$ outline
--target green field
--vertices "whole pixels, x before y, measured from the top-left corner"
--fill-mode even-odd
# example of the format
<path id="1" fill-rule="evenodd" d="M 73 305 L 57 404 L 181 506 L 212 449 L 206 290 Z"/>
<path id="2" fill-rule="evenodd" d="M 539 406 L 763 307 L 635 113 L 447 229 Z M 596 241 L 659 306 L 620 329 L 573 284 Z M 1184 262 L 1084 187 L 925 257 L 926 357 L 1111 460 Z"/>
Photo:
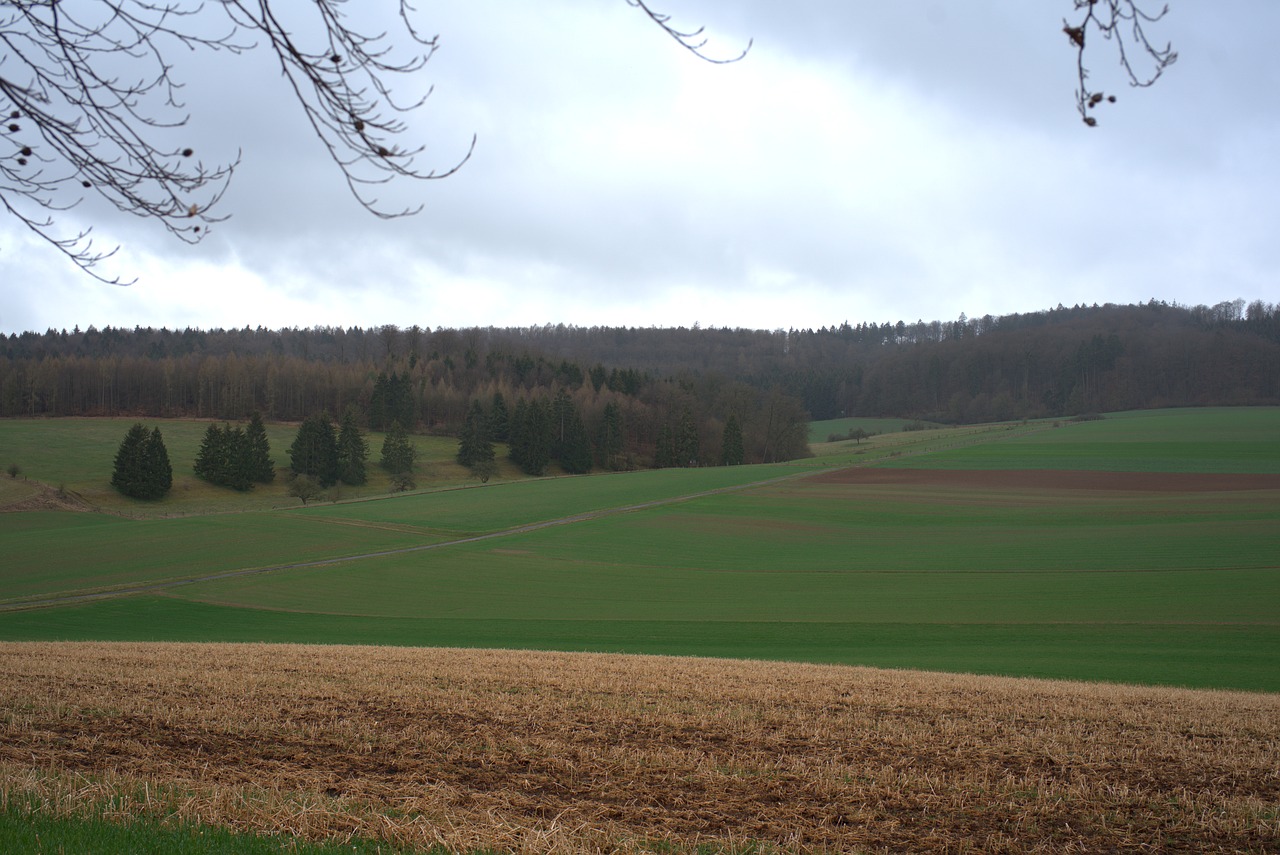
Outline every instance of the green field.
<path id="1" fill-rule="evenodd" d="M 1280 473 L 1280 408 L 1123 413 L 1100 421 L 939 430 L 889 436 L 792 465 L 641 472 L 516 482 L 310 507 L 146 520 L 91 513 L 31 512 L 0 515 L 0 609 L 34 598 L 118 590 L 122 596 L 0 612 L 2 639 L 258 640 L 645 652 L 847 663 L 974 672 L 1280 691 L 1280 489 L 1130 491 L 845 482 L 805 476 L 855 464 L 945 470 L 1040 469 L 1201 473 Z"/>

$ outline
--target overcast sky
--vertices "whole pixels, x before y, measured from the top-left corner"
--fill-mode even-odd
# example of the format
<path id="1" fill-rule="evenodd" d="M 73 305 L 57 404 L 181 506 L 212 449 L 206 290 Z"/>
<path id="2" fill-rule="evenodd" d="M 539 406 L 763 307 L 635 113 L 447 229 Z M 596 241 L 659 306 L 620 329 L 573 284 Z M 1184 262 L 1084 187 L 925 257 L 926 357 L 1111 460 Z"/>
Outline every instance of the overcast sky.
<path id="1" fill-rule="evenodd" d="M 423 163 L 448 168 L 478 138 L 473 158 L 451 179 L 405 186 L 396 197 L 426 206 L 420 215 L 393 223 L 376 219 L 356 204 L 265 57 L 174 53 L 175 77 L 187 82 L 193 144 L 207 162 L 243 157 L 221 211 L 232 216 L 193 248 L 151 223 L 104 213 L 89 203 L 59 219 L 69 233 L 92 222 L 100 244 L 122 246 L 104 272 L 139 280 L 129 288 L 105 285 L 85 275 L 10 219 L 0 219 L 0 332 L 101 326 L 233 327 L 542 325 L 793 327 L 1006 314 L 1080 303 L 1279 301 L 1280 241 L 1280 61 L 1271 55 L 1280 13 L 1276 0 L 1177 0 L 1151 35 L 1179 51 L 1180 61 L 1150 90 L 1129 89 L 1105 43 L 1090 57 L 1094 84 L 1119 96 L 1098 110 L 1099 127 L 1084 128 L 1074 108 L 1075 58 L 1062 27 L 1072 2 L 872 0 L 655 0 L 678 26 L 705 26 L 712 55 L 731 55 L 755 40 L 743 62 L 720 66 L 698 61 L 622 0 L 461 0 L 417 3 L 419 28 L 440 35 L 440 50 L 421 74 L 436 89 L 407 136 L 429 146 Z"/>

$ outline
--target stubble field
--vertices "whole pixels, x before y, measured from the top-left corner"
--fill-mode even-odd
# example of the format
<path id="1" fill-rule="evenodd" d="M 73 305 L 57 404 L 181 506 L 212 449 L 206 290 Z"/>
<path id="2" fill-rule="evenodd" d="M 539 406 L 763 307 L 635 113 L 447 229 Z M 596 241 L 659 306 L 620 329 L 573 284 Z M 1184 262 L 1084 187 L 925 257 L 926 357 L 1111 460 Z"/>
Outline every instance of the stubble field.
<path id="1" fill-rule="evenodd" d="M 227 825 L 244 831 L 342 839 L 352 836 L 427 848 L 532 852 L 835 851 L 859 852 L 1274 851 L 1280 844 L 1280 696 L 1094 685 L 826 666 L 556 653 L 250 645 L 0 644 L 0 765 L 8 801 L 61 815 L 104 814 Z"/>

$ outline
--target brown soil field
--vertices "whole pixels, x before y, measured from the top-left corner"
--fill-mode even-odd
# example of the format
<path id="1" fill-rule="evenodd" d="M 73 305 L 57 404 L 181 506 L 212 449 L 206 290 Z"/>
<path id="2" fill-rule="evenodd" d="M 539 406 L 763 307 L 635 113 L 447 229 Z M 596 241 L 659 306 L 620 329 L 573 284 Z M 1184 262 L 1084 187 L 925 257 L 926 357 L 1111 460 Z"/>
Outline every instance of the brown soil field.
<path id="1" fill-rule="evenodd" d="M 818 474 L 806 479 L 810 483 L 921 486 L 952 486 L 966 488 L 1074 490 L 1149 492 L 1213 492 L 1255 490 L 1280 490 L 1280 474 L 1256 473 L 1227 474 L 1211 473 L 1119 472 L 1058 470 L 947 470 L 875 468 L 847 468 Z"/>
<path id="2" fill-rule="evenodd" d="M 341 839 L 357 836 L 410 844 L 542 853 L 723 851 L 956 852 L 1280 852 L 1280 695 L 1174 690 L 793 664 L 588 654 L 267 645 L 0 643 L 0 799 L 33 798 L 55 815 L 105 809 L 108 816 L 172 816 L 247 830 Z"/>

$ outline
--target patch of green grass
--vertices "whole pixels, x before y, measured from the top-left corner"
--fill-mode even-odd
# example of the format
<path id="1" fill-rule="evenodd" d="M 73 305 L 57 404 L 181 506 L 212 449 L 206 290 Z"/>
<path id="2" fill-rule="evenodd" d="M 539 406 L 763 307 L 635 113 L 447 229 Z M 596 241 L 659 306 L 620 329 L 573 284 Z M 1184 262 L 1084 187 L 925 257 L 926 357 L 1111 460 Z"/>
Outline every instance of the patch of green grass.
<path id="1" fill-rule="evenodd" d="M 117 823 L 100 817 L 54 817 L 16 804 L 12 801 L 0 812 L 0 851 L 11 853 L 79 853 L 83 855 L 113 855 L 118 852 L 133 855 L 286 855 L 405 855 L 417 851 L 383 843 L 359 840 L 345 842 L 313 843 L 285 836 L 266 836 L 234 832 L 225 828 L 204 825 L 165 823 L 148 819 L 134 819 Z M 441 853 L 445 850 L 433 849 L 429 853 Z"/>
<path id="2" fill-rule="evenodd" d="M 1060 421 L 1052 428 L 1021 433 L 1001 442 L 945 449 L 927 456 L 905 456 L 886 462 L 888 466 L 914 468 L 986 469 L 1042 469 L 1157 472 L 1280 473 L 1280 407 L 1214 408 L 1132 412 L 1109 415 L 1102 420 L 1081 422 Z"/>
<path id="3" fill-rule="evenodd" d="M 217 572 L 316 561 L 334 557 L 423 544 L 440 539 L 427 530 L 409 531 L 363 525 L 337 525 L 296 513 L 215 515 L 163 520 L 128 520 L 103 514 L 28 512 L 0 516 L 0 552 L 6 559 L 0 566 L 0 601 L 183 578 Z"/>
<path id="4" fill-rule="evenodd" d="M 461 619 L 432 614 L 414 618 L 368 618 L 246 609 L 150 597 L 135 597 L 60 608 L 0 615 L 0 638 L 29 640 L 244 641 L 579 651 L 713 657 L 864 665 L 879 667 L 1273 692 L 1280 691 L 1280 672 L 1275 667 L 1280 631 L 1276 626 L 1230 626 L 1206 624 L 993 624 L 742 621 Z"/>
<path id="5" fill-rule="evenodd" d="M 849 432 L 860 428 L 869 434 L 879 435 L 901 432 L 909 424 L 916 420 L 903 418 L 871 418 L 850 417 L 815 421 L 810 423 L 808 442 L 816 444 L 827 442 L 830 435 L 848 436 Z"/>
<path id="6" fill-rule="evenodd" d="M 72 491 L 97 508 L 128 515 L 151 517 L 296 507 L 300 501 L 287 495 L 288 450 L 296 434 L 297 424 L 273 423 L 265 425 L 278 476 L 272 485 L 259 485 L 247 494 L 209 484 L 196 477 L 192 468 L 207 426 L 215 420 L 104 418 L 65 418 L 57 419 L 0 419 L 0 468 L 16 462 L 22 469 L 21 478 Z M 137 421 L 161 429 L 173 470 L 173 488 L 165 498 L 154 502 L 138 502 L 120 495 L 110 486 L 114 457 L 128 428 Z M 458 442 L 450 437 L 412 436 L 419 460 L 417 483 L 423 488 L 475 483 L 475 479 L 453 460 Z M 359 487 L 340 485 L 332 495 L 346 499 L 389 494 L 391 488 L 389 476 L 377 466 L 384 434 L 366 433 L 369 449 L 368 483 Z M 525 477 L 506 461 L 501 461 L 496 480 Z"/>
<path id="7" fill-rule="evenodd" d="M 170 587 L 165 598 L 146 596 L 0 614 L 2 638 L 337 642 L 649 652 L 837 662 L 1279 691 L 1274 663 L 1280 651 L 1280 505 L 1275 491 L 1146 494 L 831 483 L 801 477 L 728 492 L 718 490 L 895 454 L 926 467 L 1060 468 L 1064 459 L 1080 469 L 1118 462 L 1175 472 L 1186 446 L 1200 449 L 1202 471 L 1227 471 L 1246 458 L 1261 472 L 1274 457 L 1280 408 L 1135 414 L 1053 428 L 1052 423 L 930 431 L 886 437 L 863 456 L 832 456 L 773 466 L 655 471 L 529 481 L 284 511 L 142 521 L 92 514 L 11 514 L 0 518 L 0 597 L 12 598 L 413 547 L 415 551 Z M 431 543 L 610 510 L 629 510 L 492 539 L 417 549 Z"/>

